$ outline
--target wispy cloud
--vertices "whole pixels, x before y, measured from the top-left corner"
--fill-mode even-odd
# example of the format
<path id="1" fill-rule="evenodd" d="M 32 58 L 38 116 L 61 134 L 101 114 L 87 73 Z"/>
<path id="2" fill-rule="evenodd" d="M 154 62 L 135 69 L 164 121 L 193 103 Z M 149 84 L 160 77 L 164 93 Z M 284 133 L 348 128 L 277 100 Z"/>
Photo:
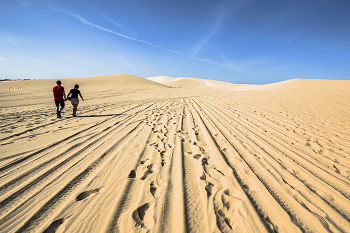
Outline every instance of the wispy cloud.
<path id="1" fill-rule="evenodd" d="M 84 18 L 77 14 L 76 13 L 52 7 L 48 7 L 52 10 L 66 14 L 73 17 L 78 20 L 82 23 L 87 25 L 116 35 L 120 37 L 146 44 L 153 47 L 164 50 L 184 56 L 189 58 L 208 63 L 226 68 L 230 68 L 225 65 L 214 61 L 203 59 L 188 55 L 168 48 L 157 45 L 149 42 L 132 37 L 111 30 L 92 23 L 88 21 Z"/>
<path id="2" fill-rule="evenodd" d="M 227 67 L 234 72 L 242 72 L 240 66 L 239 66 L 234 62 L 222 54 L 220 53 L 218 53 L 219 55 L 224 61 Z"/>
<path id="3" fill-rule="evenodd" d="M 128 31 L 128 32 L 134 34 L 132 35 L 136 35 L 138 34 L 128 28 L 117 22 L 113 20 L 101 12 L 99 12 L 100 15 L 107 20 L 112 23 L 119 28 L 123 30 Z"/>
<path id="4" fill-rule="evenodd" d="M 33 4 L 27 0 L 17 0 L 17 2 L 24 6 L 32 6 Z"/>
<path id="5" fill-rule="evenodd" d="M 211 28 L 206 36 L 200 40 L 198 44 L 195 47 L 192 53 L 192 56 L 195 56 L 211 39 L 216 35 L 222 24 L 229 8 L 230 10 L 231 8 L 228 3 L 228 1 L 223 1 L 223 3 L 218 6 L 215 10 L 216 18 L 215 22 L 214 27 Z"/>
<path id="6" fill-rule="evenodd" d="M 0 60 L 4 60 L 4 57 L 0 57 Z"/>
<path id="7" fill-rule="evenodd" d="M 116 35 L 127 39 L 143 43 L 151 46 L 157 48 L 165 50 L 176 53 L 181 55 L 185 55 L 181 53 L 174 50 L 169 49 L 149 42 L 132 37 L 122 34 L 100 26 L 92 23 L 88 21 L 79 15 L 75 13 L 67 11 L 61 9 L 57 9 L 52 7 L 49 8 L 51 9 L 58 12 L 64 13 L 73 17 L 80 21 L 82 23 L 90 26 Z"/>
<path id="8" fill-rule="evenodd" d="M 120 61 L 120 63 L 124 64 L 123 65 L 132 69 L 135 71 L 136 71 L 136 67 L 129 62 L 126 58 L 122 56 L 118 56 L 118 57 Z"/>
<path id="9" fill-rule="evenodd" d="M 284 38 L 284 42 L 288 44 L 292 43 L 293 42 L 296 35 L 297 34 L 292 34 L 294 35 Z"/>

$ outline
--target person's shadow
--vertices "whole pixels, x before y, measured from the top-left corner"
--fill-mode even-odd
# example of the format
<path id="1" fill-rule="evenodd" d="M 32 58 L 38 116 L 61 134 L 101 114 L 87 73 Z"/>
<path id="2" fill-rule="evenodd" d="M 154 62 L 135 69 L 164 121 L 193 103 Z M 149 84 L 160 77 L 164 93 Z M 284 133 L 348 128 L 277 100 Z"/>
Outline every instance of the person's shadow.
<path id="1" fill-rule="evenodd" d="M 123 115 L 121 114 L 105 114 L 101 115 L 81 115 L 76 117 L 103 117 L 116 116 Z"/>

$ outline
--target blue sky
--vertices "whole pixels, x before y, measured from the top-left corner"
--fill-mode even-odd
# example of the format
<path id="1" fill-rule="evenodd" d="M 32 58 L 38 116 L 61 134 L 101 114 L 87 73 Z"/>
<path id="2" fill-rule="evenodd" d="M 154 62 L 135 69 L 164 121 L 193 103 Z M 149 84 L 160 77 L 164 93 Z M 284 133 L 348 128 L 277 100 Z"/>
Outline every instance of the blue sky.
<path id="1" fill-rule="evenodd" d="M 192 77 L 225 81 L 234 83 L 263 84 L 297 78 L 350 79 L 350 0 L 231 0 L 227 1 L 211 0 L 79 0 L 0 0 L 0 78 L 19 79 L 70 78 L 125 73 L 145 78 L 155 76 Z"/>

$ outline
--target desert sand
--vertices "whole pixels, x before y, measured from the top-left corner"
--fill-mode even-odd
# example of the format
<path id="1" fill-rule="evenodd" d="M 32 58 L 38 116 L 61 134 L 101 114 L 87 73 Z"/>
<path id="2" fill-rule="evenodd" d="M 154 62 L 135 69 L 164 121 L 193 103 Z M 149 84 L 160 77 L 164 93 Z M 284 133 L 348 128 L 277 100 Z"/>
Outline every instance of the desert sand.
<path id="1" fill-rule="evenodd" d="M 56 118 L 52 89 L 56 80 L 24 80 L 0 82 L 0 232 L 200 232 L 350 232 L 350 81 L 324 80 L 302 80 L 298 79 L 264 85 L 243 85 L 193 78 L 152 77 L 145 79 L 125 74 L 61 80 L 67 93 L 77 82 L 85 101 L 80 101 L 76 118 L 71 116 L 71 105 L 68 101 L 60 119 Z"/>

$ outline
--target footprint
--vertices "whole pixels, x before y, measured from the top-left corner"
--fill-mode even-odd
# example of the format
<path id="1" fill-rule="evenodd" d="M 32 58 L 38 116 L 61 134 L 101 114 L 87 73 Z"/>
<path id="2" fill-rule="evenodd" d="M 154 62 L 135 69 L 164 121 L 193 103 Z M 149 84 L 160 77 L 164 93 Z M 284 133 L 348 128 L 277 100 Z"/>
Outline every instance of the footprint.
<path id="1" fill-rule="evenodd" d="M 220 190 L 221 195 L 217 195 L 213 198 L 217 199 L 215 202 L 218 209 L 216 213 L 217 219 L 217 225 L 222 232 L 229 232 L 236 231 L 237 225 L 238 222 L 242 221 L 242 217 L 247 220 L 248 216 L 243 204 L 243 200 L 247 199 L 245 195 L 240 191 L 234 188 L 231 189 Z M 271 232 L 276 232 L 274 226 L 270 227 Z M 269 219 L 265 221 L 269 223 Z"/>
<path id="2" fill-rule="evenodd" d="M 150 203 L 146 203 L 136 209 L 133 213 L 132 216 L 135 222 L 136 222 L 135 226 L 137 227 L 139 226 L 145 228 L 149 230 L 153 227 L 154 223 L 154 216 L 153 218 L 154 212 L 154 204 L 150 205 Z"/>
<path id="3" fill-rule="evenodd" d="M 205 190 L 207 191 L 207 195 L 208 197 L 211 196 L 212 192 L 212 188 L 215 186 L 210 182 L 206 182 L 206 185 Z"/>
<path id="4" fill-rule="evenodd" d="M 160 154 L 161 158 L 164 158 L 165 156 L 165 151 L 161 151 Z"/>
<path id="5" fill-rule="evenodd" d="M 76 201 L 80 201 L 85 199 L 91 195 L 95 193 L 98 193 L 99 192 L 101 188 L 97 188 L 97 189 L 86 191 L 81 193 L 76 197 Z"/>
<path id="6" fill-rule="evenodd" d="M 233 188 L 228 189 L 224 190 L 224 194 L 226 194 L 226 195 L 234 198 L 239 199 L 242 201 L 246 201 L 247 200 L 247 196 L 243 193 L 237 189 Z"/>
<path id="7" fill-rule="evenodd" d="M 136 176 L 136 174 L 135 170 L 131 170 L 128 176 L 128 178 L 135 178 Z"/>
<path id="8" fill-rule="evenodd" d="M 200 179 L 204 181 L 206 181 L 206 173 L 204 171 L 201 177 L 200 175 Z"/>
<path id="9" fill-rule="evenodd" d="M 155 185 L 155 183 L 153 180 L 150 184 L 150 191 L 153 196 L 154 198 L 155 196 L 155 195 L 157 188 Z"/>
<path id="10" fill-rule="evenodd" d="M 148 162 L 148 159 L 147 159 L 143 160 L 139 163 L 141 164 L 145 164 L 147 160 Z"/>
<path id="11" fill-rule="evenodd" d="M 219 209 L 218 212 L 219 216 L 218 217 L 218 225 L 221 231 L 223 232 L 227 232 L 226 228 L 229 227 L 231 231 L 233 231 L 237 228 L 237 224 L 235 223 L 231 223 L 231 222 L 230 218 L 225 215 L 227 215 L 227 211 L 224 209 Z M 228 232 L 230 232 L 229 230 Z"/>
<path id="12" fill-rule="evenodd" d="M 43 233 L 56 233 L 59 227 L 64 223 L 66 219 L 64 218 L 60 219 L 59 219 L 52 222 L 49 226 Z"/>
<path id="13" fill-rule="evenodd" d="M 205 165 L 209 165 L 208 160 L 207 158 L 203 158 L 202 161 L 202 165 L 204 166 Z"/>
<path id="14" fill-rule="evenodd" d="M 150 174 L 154 172 L 153 170 L 153 166 L 154 164 L 153 163 L 149 165 L 148 164 L 146 172 L 144 174 L 141 178 L 141 180 L 144 180 L 148 178 Z"/>
<path id="15" fill-rule="evenodd" d="M 241 199 L 235 198 L 231 197 L 233 196 L 228 196 L 225 192 L 223 195 L 222 193 L 222 201 L 223 205 L 227 210 L 231 212 L 235 212 L 238 211 L 238 212 L 243 218 L 247 219 L 248 216 L 242 204 L 243 204 Z"/>

